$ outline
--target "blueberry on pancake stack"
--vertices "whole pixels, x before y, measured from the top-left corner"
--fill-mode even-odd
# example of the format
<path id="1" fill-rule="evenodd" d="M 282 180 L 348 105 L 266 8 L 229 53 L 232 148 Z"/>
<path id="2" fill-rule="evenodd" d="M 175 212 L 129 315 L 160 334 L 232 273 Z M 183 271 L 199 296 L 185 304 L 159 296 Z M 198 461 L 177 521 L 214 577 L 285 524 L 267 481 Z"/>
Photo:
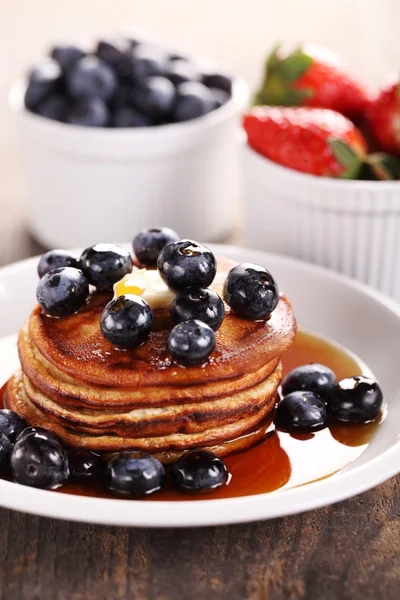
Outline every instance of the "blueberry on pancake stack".
<path id="1" fill-rule="evenodd" d="M 263 267 L 247 263 L 239 265 L 224 258 L 216 259 L 208 248 L 190 240 L 180 240 L 172 230 L 161 228 L 139 233 L 134 242 L 135 256 L 113 244 L 98 244 L 85 250 L 79 259 L 63 251 L 52 251 L 42 258 L 39 265 L 38 304 L 21 330 L 18 344 L 21 368 L 8 383 L 7 406 L 23 417 L 29 425 L 43 427 L 59 436 L 67 446 L 102 452 L 129 450 L 146 451 L 165 463 L 173 462 L 189 449 L 198 448 L 211 450 L 220 456 L 245 449 L 262 439 L 269 424 L 282 375 L 281 356 L 294 341 L 296 326 L 290 302 L 281 295 L 271 274 Z"/>

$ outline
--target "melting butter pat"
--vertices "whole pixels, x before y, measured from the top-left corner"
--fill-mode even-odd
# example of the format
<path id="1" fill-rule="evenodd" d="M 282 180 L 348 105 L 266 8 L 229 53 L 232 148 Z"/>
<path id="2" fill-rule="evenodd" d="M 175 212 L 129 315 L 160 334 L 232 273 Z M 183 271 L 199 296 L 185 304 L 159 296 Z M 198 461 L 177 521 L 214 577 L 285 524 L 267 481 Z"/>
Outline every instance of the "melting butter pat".
<path id="1" fill-rule="evenodd" d="M 149 305 L 151 309 L 168 308 L 175 297 L 175 293 L 169 289 L 160 276 L 158 270 L 139 269 L 126 276 L 114 285 L 114 298 L 124 295 L 137 295 L 142 297 Z"/>

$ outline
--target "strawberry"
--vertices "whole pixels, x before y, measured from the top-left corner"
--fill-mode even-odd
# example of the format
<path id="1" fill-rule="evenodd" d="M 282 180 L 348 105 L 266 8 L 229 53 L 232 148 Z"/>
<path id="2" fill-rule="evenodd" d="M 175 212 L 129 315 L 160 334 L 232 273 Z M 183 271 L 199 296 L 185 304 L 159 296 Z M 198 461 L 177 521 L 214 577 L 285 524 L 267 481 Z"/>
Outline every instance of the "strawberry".
<path id="1" fill-rule="evenodd" d="M 367 111 L 367 119 L 372 131 L 374 134 L 382 149 L 396 154 L 400 154 L 400 84 L 398 78 L 396 81 L 392 82 L 383 89 L 371 103 Z"/>
<path id="2" fill-rule="evenodd" d="M 339 113 L 325 109 L 274 107 L 255 107 L 244 116 L 243 124 L 247 133 L 249 146 L 269 159 L 286 167 L 314 175 L 352 179 L 358 178 L 367 150 L 367 145 L 361 133 L 350 120 Z"/>
<path id="3" fill-rule="evenodd" d="M 363 113 L 369 101 L 369 95 L 365 86 L 342 67 L 336 56 L 323 49 L 313 46 L 307 46 L 304 50 L 300 48 L 285 56 L 281 54 L 278 45 L 268 57 L 265 77 L 261 87 L 255 98 L 255 104 L 261 104 L 288 106 L 305 106 L 332 109 L 354 119 Z"/>

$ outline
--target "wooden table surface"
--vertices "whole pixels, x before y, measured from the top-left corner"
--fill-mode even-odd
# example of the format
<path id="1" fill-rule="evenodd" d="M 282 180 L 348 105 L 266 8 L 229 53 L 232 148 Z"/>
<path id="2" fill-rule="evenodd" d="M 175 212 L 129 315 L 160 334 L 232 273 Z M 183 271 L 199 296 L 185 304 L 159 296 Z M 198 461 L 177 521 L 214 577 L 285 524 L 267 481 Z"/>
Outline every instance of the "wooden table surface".
<path id="1" fill-rule="evenodd" d="M 185 530 L 133 529 L 87 525 L 45 519 L 0 509 L 0 600 L 288 600 L 399 600 L 400 593 L 400 476 L 362 495 L 347 501 L 301 515 L 244 525 Z M 2 218 L 0 222 L 1 264 L 38 252 L 39 248 L 27 235 L 21 217 L 23 210 L 18 203 L 2 201 Z"/>

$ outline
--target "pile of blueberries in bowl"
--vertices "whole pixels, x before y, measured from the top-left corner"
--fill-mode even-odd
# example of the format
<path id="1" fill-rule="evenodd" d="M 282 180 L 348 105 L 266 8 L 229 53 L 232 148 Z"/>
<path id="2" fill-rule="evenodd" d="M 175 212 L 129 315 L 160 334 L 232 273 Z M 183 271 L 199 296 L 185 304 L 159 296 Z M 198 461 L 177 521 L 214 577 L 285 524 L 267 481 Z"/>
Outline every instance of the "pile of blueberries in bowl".
<path id="1" fill-rule="evenodd" d="M 87 52 L 77 45 L 57 45 L 50 50 L 50 56 L 32 69 L 28 75 L 24 104 L 29 111 L 50 119 L 82 126 L 107 127 L 145 127 L 186 121 L 200 117 L 225 104 L 232 96 L 232 79 L 224 73 L 213 71 L 204 71 L 188 57 L 172 53 L 158 45 L 125 37 L 100 40 L 91 52 Z"/>

